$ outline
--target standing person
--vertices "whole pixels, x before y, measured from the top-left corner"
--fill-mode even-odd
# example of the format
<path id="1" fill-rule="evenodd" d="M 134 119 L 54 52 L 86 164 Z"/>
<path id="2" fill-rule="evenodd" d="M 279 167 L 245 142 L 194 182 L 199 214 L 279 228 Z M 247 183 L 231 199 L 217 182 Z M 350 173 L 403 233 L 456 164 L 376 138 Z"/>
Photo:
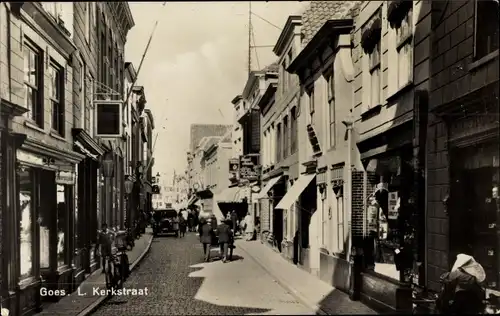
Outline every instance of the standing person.
<path id="1" fill-rule="evenodd" d="M 105 273 L 106 269 L 106 263 L 111 255 L 112 251 L 113 233 L 113 232 L 109 230 L 107 224 L 103 222 L 101 229 L 99 233 L 99 237 L 100 253 L 102 261 L 102 273 Z"/>
<path id="2" fill-rule="evenodd" d="M 189 232 L 193 232 L 194 230 L 194 215 L 192 211 L 190 209 L 188 212 L 188 224 Z"/>
<path id="3" fill-rule="evenodd" d="M 251 214 L 250 216 L 250 212 L 248 212 L 244 219 L 245 223 L 245 227 L 246 241 L 249 241 L 253 239 L 254 229 L 253 220 Z"/>
<path id="4" fill-rule="evenodd" d="M 203 245 L 204 255 L 204 261 L 209 263 L 210 259 L 210 250 L 212 241 L 213 231 L 211 225 L 205 219 L 201 219 L 200 222 L 199 229 L 200 241 Z"/>
<path id="5" fill-rule="evenodd" d="M 237 230 L 238 232 L 238 227 L 237 223 L 238 219 L 238 216 L 235 210 L 233 210 L 230 215 L 231 223 L 232 225 L 232 229 L 235 236 L 236 234 Z"/>
<path id="6" fill-rule="evenodd" d="M 223 218 L 221 218 L 220 223 L 217 227 L 216 233 L 217 233 L 220 250 L 220 255 L 224 264 L 225 263 L 227 262 L 228 250 L 229 244 L 231 240 L 232 235 L 232 231 L 230 227 L 227 223 L 228 221 Z"/>
<path id="7" fill-rule="evenodd" d="M 181 238 L 185 236 L 186 232 L 187 221 L 184 218 L 180 212 L 179 214 L 179 237 Z"/>

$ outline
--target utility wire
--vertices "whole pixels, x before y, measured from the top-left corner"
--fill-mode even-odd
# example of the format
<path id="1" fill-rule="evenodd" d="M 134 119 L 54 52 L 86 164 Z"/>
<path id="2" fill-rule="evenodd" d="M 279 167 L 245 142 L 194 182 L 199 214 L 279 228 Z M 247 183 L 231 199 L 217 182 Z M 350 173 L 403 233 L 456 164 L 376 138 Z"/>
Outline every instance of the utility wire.
<path id="1" fill-rule="evenodd" d="M 283 29 L 269 21 L 268 20 L 253 12 L 250 13 L 253 15 L 254 15 L 265 22 L 278 29 L 278 30 L 282 30 Z"/>
<path id="2" fill-rule="evenodd" d="M 257 48 L 255 46 L 256 45 L 255 34 L 253 30 L 253 27 L 251 30 L 252 38 L 254 46 L 253 46 L 255 52 L 257 65 L 258 69 L 260 69 L 260 64 L 258 54 Z"/>

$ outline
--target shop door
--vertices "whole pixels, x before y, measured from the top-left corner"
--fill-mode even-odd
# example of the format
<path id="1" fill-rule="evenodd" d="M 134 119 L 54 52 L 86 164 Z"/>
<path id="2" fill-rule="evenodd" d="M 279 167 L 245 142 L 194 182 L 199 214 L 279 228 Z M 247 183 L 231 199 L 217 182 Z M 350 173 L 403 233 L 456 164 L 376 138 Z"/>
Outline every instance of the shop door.
<path id="1" fill-rule="evenodd" d="M 461 169 L 452 183 L 453 200 L 450 221 L 452 258 L 450 258 L 450 264 L 453 263 L 458 253 L 465 253 L 474 257 L 484 268 L 487 276 L 486 281 L 489 287 L 498 288 L 497 271 L 498 260 L 497 233 L 500 229 L 497 224 L 497 215 L 496 204 L 492 199 L 492 190 L 496 168 L 490 167 L 483 167 L 474 169 Z"/>

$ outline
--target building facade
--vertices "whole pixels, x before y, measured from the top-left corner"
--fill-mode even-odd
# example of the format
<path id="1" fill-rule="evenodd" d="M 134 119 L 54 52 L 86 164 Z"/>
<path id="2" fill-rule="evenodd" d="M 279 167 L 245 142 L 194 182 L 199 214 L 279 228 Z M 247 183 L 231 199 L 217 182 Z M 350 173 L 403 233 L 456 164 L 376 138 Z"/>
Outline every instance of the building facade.
<path id="1" fill-rule="evenodd" d="M 155 126 L 153 115 L 150 109 L 145 109 L 143 115 L 140 119 L 142 123 L 141 124 L 143 127 L 143 133 L 146 137 L 145 141 L 143 144 L 143 175 L 142 180 L 143 186 L 143 193 L 145 200 L 145 205 L 143 210 L 147 213 L 152 212 L 152 199 L 153 191 L 152 193 L 153 173 L 154 159 L 153 154 L 156 137 L 153 137 L 153 133 Z"/>
<path id="2" fill-rule="evenodd" d="M 352 171 L 360 168 L 360 164 L 354 164 L 358 160 L 352 139 L 351 126 L 345 123 L 354 106 L 352 101 L 354 70 L 351 54 L 351 44 L 350 33 L 355 25 L 349 13 L 356 2 L 323 2 L 316 3 L 304 12 L 304 33 L 313 35 L 303 39 L 303 48 L 286 70 L 299 76 L 303 93 L 302 97 L 307 125 L 300 125 L 300 133 L 307 137 L 307 143 L 302 146 L 305 152 L 304 158 L 313 157 L 316 161 L 316 217 L 315 230 L 310 229 L 309 238 L 318 240 L 315 250 L 311 249 L 310 271 L 326 282 L 344 291 L 349 291 L 350 275 L 349 257 L 350 253 L 349 210 L 353 202 L 351 198 L 352 184 Z"/>
<path id="3" fill-rule="evenodd" d="M 426 266 L 428 287 L 435 290 L 439 289 L 439 276 L 453 265 L 458 253 L 465 253 L 474 257 L 486 270 L 486 287 L 498 291 L 500 283 L 498 254 L 500 250 L 497 238 L 499 202 L 498 195 L 499 175 L 499 126 L 498 93 L 499 86 L 498 59 L 499 9 L 497 1 L 463 1 L 444 6 L 433 2 L 426 17 L 421 11 L 420 17 L 430 20 L 431 35 L 424 38 L 429 49 L 427 65 L 420 65 L 415 61 L 415 78 L 421 71 L 431 79 L 422 88 L 422 94 L 429 97 L 429 116 L 426 130 L 427 192 L 427 257 Z M 416 31 L 425 27 L 425 23 L 420 23 Z"/>
<path id="4" fill-rule="evenodd" d="M 287 21 L 274 47 L 273 51 L 278 58 L 277 62 L 279 78 L 273 104 L 266 116 L 268 118 L 263 124 L 263 138 L 270 148 L 270 152 L 274 153 L 275 157 L 266 159 L 270 165 L 263 171 L 262 180 L 267 183 L 261 192 L 262 208 L 270 208 L 270 231 L 268 235 L 268 242 L 279 250 L 284 257 L 296 264 L 307 260 L 307 254 L 298 250 L 297 243 L 293 240 L 299 240 L 303 234 L 299 232 L 299 213 L 303 209 L 295 207 L 298 196 L 290 196 L 285 200 L 286 194 L 300 175 L 298 127 L 299 111 L 299 95 L 300 87 L 298 77 L 285 71 L 301 48 L 302 17 L 298 16 L 290 16 Z M 308 207 L 306 212 L 310 211 Z"/>
<path id="5" fill-rule="evenodd" d="M 73 150 L 71 130 L 73 126 L 73 55 L 76 50 L 70 31 L 56 22 L 56 18 L 72 25 L 72 5 L 60 5 L 56 9 L 66 8 L 67 15 L 55 12 L 56 7 L 50 8 L 37 3 L 2 3 L 2 40 L 2 111 L 3 115 L 2 146 L 2 212 L 2 294 L 3 304 L 14 316 L 41 309 L 40 287 L 71 289 L 73 274 L 73 259 L 75 226 L 74 197 L 77 165 L 85 156 Z M 22 83 L 16 78 L 26 78 Z"/>

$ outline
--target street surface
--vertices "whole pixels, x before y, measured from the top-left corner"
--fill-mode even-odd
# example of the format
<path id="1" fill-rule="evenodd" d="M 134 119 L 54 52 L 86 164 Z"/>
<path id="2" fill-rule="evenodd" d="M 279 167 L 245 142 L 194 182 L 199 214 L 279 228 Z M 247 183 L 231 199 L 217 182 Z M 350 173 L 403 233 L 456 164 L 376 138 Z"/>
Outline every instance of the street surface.
<path id="1" fill-rule="evenodd" d="M 222 263 L 218 258 L 218 250 L 211 250 L 215 260 L 208 263 L 203 263 L 203 249 L 195 233 L 189 233 L 183 238 L 178 238 L 167 236 L 162 236 L 154 239 L 150 252 L 143 260 L 124 286 L 129 289 L 147 289 L 148 295 L 140 296 L 117 296 L 110 299 L 91 315 L 97 316 L 124 315 L 221 315 L 291 314 L 316 315 L 314 311 L 300 303 L 282 287 L 264 270 L 251 258 L 244 258 L 239 250 L 235 249 L 232 262 Z"/>

